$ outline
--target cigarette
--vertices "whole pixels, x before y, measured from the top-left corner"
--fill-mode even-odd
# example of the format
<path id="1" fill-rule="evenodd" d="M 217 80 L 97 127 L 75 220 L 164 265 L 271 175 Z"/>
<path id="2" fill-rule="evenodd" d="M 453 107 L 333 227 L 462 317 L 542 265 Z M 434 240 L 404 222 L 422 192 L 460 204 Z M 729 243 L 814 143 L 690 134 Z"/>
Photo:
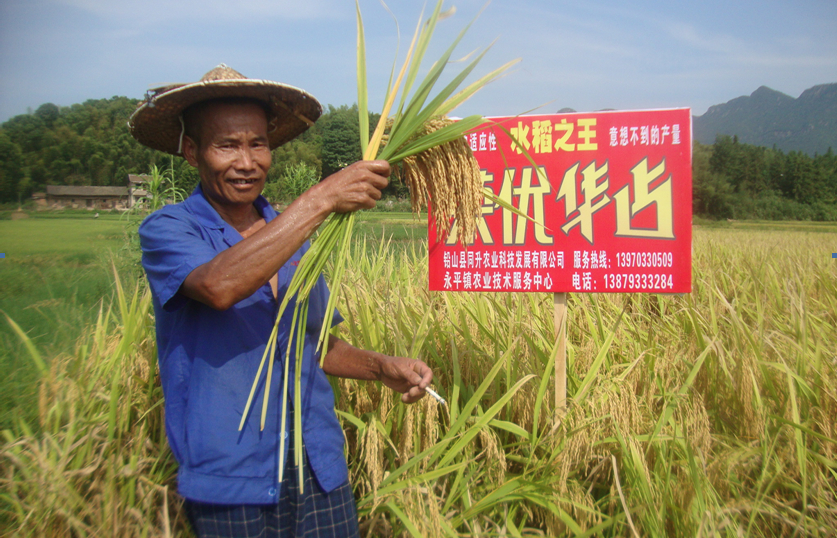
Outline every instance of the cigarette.
<path id="1" fill-rule="evenodd" d="M 437 393 L 433 390 L 428 387 L 424 390 L 438 401 L 441 405 L 446 405 L 446 402 L 444 398 L 443 398 Z"/>

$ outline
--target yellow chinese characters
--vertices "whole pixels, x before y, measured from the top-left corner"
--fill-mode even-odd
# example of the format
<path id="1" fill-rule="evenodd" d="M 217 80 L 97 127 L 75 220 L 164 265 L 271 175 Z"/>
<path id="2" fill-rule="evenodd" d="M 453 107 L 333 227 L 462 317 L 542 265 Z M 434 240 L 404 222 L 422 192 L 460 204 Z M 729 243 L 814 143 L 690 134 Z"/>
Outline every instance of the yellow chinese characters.
<path id="1" fill-rule="evenodd" d="M 648 170 L 648 159 L 644 158 L 630 171 L 633 177 L 634 197 L 634 202 L 630 203 L 630 185 L 626 185 L 614 194 L 614 199 L 616 203 L 616 236 L 668 239 L 674 239 L 673 218 L 672 179 L 671 175 L 653 189 L 649 188 L 652 182 L 661 177 L 665 171 L 665 159 L 652 169 Z M 656 204 L 657 222 L 657 227 L 649 229 L 643 228 L 632 228 L 631 219 L 641 211 Z"/>
<path id="2" fill-rule="evenodd" d="M 564 198 L 565 206 L 565 216 L 568 220 L 573 214 L 577 215 L 562 226 L 562 231 L 566 234 L 575 227 L 579 225 L 581 234 L 589 242 L 593 245 L 593 216 L 610 203 L 611 199 L 605 194 L 609 186 L 608 171 L 608 162 L 604 163 L 601 167 L 597 168 L 596 163 L 592 162 L 582 170 L 581 190 L 585 201 L 579 205 L 576 190 L 576 177 L 580 163 L 575 164 L 565 172 L 560 189 L 556 198 L 556 202 Z"/>
<path id="3" fill-rule="evenodd" d="M 510 149 L 519 154 L 524 150 L 539 154 L 558 152 L 594 151 L 598 149 L 596 126 L 597 122 L 596 118 L 580 118 L 573 122 L 564 118 L 559 122 L 554 124 L 548 120 L 535 120 L 530 123 L 521 120 L 509 130 L 512 138 Z"/>

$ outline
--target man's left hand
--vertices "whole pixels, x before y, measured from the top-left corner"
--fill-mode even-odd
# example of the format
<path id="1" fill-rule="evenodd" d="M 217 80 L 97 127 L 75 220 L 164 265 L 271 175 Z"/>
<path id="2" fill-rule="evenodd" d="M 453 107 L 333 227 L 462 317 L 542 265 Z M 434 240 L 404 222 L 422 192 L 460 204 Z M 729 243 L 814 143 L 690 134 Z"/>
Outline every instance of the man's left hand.
<path id="1" fill-rule="evenodd" d="M 381 359 L 380 381 L 388 387 L 402 394 L 401 400 L 405 403 L 413 403 L 419 400 L 426 394 L 425 390 L 429 385 L 433 377 L 433 373 L 429 366 L 422 361 L 408 358 L 386 356 Z"/>
<path id="2" fill-rule="evenodd" d="M 413 403 L 422 398 L 433 377 L 433 372 L 424 361 L 401 357 L 395 357 L 354 347 L 336 336 L 331 334 L 327 353 L 324 359 L 323 368 L 326 374 L 339 377 L 369 381 L 378 380 L 391 389 L 401 393 L 403 403 Z"/>

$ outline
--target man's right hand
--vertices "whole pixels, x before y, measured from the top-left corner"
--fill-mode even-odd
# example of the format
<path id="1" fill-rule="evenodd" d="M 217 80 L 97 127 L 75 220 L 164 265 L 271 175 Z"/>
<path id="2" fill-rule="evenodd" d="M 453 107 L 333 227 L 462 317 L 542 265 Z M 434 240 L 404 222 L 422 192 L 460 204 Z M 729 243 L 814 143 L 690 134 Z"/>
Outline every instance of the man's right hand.
<path id="1" fill-rule="evenodd" d="M 293 202 L 282 214 L 266 225 L 251 234 L 243 231 L 244 239 L 228 249 L 220 253 L 211 261 L 198 267 L 185 279 L 181 289 L 185 295 L 219 310 L 224 310 L 255 292 L 260 286 L 269 281 L 325 220 L 332 213 L 344 213 L 373 207 L 381 197 L 381 192 L 388 184 L 390 165 L 385 161 L 359 161 L 330 176 L 311 188 Z"/>
<path id="2" fill-rule="evenodd" d="M 306 195 L 318 197 L 326 203 L 330 213 L 345 213 L 363 209 L 372 209 L 381 197 L 381 192 L 389 183 L 388 178 L 391 172 L 389 162 L 382 160 L 374 161 L 359 161 L 327 177 L 308 191 Z"/>

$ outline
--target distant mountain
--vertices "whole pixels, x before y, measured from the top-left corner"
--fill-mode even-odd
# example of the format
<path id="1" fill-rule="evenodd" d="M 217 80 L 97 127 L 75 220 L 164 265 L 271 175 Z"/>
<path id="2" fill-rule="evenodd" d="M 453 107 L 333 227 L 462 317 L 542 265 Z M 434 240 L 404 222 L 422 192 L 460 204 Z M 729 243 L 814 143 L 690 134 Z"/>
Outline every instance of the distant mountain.
<path id="1" fill-rule="evenodd" d="M 713 144 L 717 135 L 737 135 L 739 140 L 744 143 L 769 147 L 775 146 L 784 151 L 801 151 L 810 155 L 826 153 L 830 147 L 837 152 L 837 83 L 816 86 L 804 91 L 797 99 L 764 86 L 760 87 L 749 96 L 742 96 L 725 103 L 710 107 L 704 115 L 693 117 L 693 129 L 694 139 L 704 144 Z"/>

